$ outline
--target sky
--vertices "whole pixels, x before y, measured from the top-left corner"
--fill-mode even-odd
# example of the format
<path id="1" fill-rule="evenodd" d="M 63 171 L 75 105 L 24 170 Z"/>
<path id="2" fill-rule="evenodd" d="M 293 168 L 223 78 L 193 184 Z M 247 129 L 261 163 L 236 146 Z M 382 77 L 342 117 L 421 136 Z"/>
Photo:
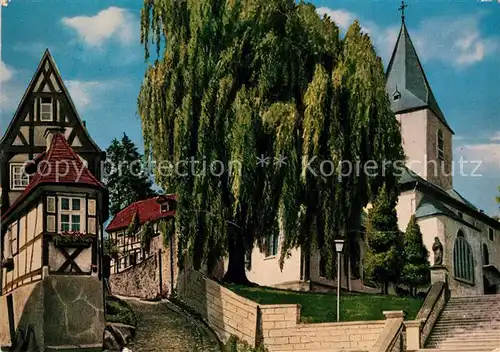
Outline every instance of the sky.
<path id="1" fill-rule="evenodd" d="M 2 50 L 0 64 L 0 136 L 4 132 L 46 48 L 50 50 L 80 115 L 85 120 L 90 134 L 101 148 L 105 149 L 113 139 L 126 133 L 142 148 L 141 126 L 136 104 L 141 82 L 147 65 L 144 61 L 143 49 L 139 41 L 140 30 L 139 17 L 142 1 L 74 0 L 12 0 L 2 12 Z M 454 187 L 471 202 L 491 215 L 499 214 L 495 198 L 500 179 L 500 0 L 424 1 L 407 0 L 406 24 L 440 108 L 454 131 L 453 148 L 455 163 L 461 158 L 478 162 L 465 168 L 466 175 L 455 174 Z M 343 33 L 354 20 L 359 20 L 364 31 L 369 34 L 379 55 L 387 67 L 401 24 L 398 1 L 344 0 L 313 0 L 319 14 L 327 14 L 338 24 Z"/>

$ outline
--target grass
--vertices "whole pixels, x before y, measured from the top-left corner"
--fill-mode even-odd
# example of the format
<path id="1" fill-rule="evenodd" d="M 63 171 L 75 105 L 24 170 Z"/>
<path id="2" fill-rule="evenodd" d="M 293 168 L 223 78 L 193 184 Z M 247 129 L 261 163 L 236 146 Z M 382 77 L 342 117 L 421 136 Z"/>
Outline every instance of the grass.
<path id="1" fill-rule="evenodd" d="M 301 304 L 301 321 L 305 323 L 336 322 L 336 302 L 337 298 L 335 293 L 320 293 L 298 292 L 274 289 L 266 287 L 249 287 L 237 285 L 228 285 L 228 288 L 240 295 L 261 304 Z M 383 311 L 397 311 L 401 310 L 406 311 L 406 320 L 413 320 L 416 316 L 423 302 L 422 298 L 403 297 L 366 294 L 361 294 L 342 292 L 340 299 L 340 313 L 341 321 L 353 321 L 384 320 Z"/>
<path id="2" fill-rule="evenodd" d="M 120 323 L 129 325 L 136 326 L 136 318 L 134 313 L 130 306 L 124 301 L 114 296 L 106 295 L 106 302 L 105 300 L 106 308 L 106 321 L 116 323 Z"/>

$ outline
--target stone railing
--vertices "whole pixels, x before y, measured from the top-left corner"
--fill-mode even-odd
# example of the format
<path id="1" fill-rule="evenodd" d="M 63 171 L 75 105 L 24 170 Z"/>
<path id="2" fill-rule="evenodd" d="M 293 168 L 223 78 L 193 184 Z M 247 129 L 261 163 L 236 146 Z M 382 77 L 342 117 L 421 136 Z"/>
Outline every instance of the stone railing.
<path id="1" fill-rule="evenodd" d="M 405 322 L 406 332 L 406 348 L 408 352 L 417 351 L 424 346 L 434 326 L 449 298 L 449 292 L 447 284 L 444 282 L 438 282 L 432 285 L 420 310 L 415 320 Z"/>
<path id="2" fill-rule="evenodd" d="M 377 352 L 389 352 L 398 351 L 392 347 L 399 341 L 402 329 L 403 312 L 384 312 L 387 320 L 334 323 L 300 323 L 300 306 L 296 304 L 261 305 L 240 296 L 196 271 L 188 269 L 181 274 L 177 291 L 180 299 L 204 319 L 217 334 L 221 340 L 225 343 L 232 334 L 253 347 L 263 345 L 270 351 L 358 351 L 363 350 Z"/>

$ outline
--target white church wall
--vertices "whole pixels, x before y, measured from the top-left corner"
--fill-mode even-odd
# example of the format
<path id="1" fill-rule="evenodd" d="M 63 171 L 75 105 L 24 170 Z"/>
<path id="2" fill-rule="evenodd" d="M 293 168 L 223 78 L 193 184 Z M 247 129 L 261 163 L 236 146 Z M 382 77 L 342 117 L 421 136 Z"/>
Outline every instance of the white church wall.
<path id="1" fill-rule="evenodd" d="M 396 117 L 401 126 L 401 132 L 404 151 L 407 157 L 406 166 L 422 177 L 426 179 L 425 166 L 425 161 L 427 150 L 427 145 L 421 142 L 427 140 L 427 113 L 426 108 L 422 110 L 407 113 L 397 114 Z"/>
<path id="2" fill-rule="evenodd" d="M 429 217 L 427 218 L 417 220 L 417 224 L 418 224 L 421 230 L 423 237 L 423 241 L 429 253 L 429 261 L 431 265 L 434 265 L 434 259 L 432 247 L 437 236 L 443 245 L 443 251 L 447 250 L 444 236 L 444 226 L 442 221 L 437 217 Z"/>

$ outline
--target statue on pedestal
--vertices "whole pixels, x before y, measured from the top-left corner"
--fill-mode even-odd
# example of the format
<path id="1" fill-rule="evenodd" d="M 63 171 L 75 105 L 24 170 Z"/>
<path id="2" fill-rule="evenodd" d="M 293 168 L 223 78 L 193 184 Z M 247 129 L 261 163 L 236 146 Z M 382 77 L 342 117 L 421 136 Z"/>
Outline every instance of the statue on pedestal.
<path id="1" fill-rule="evenodd" d="M 434 266 L 441 266 L 443 262 L 443 247 L 438 237 L 435 237 L 434 243 L 432 247 L 432 249 L 434 253 Z"/>

